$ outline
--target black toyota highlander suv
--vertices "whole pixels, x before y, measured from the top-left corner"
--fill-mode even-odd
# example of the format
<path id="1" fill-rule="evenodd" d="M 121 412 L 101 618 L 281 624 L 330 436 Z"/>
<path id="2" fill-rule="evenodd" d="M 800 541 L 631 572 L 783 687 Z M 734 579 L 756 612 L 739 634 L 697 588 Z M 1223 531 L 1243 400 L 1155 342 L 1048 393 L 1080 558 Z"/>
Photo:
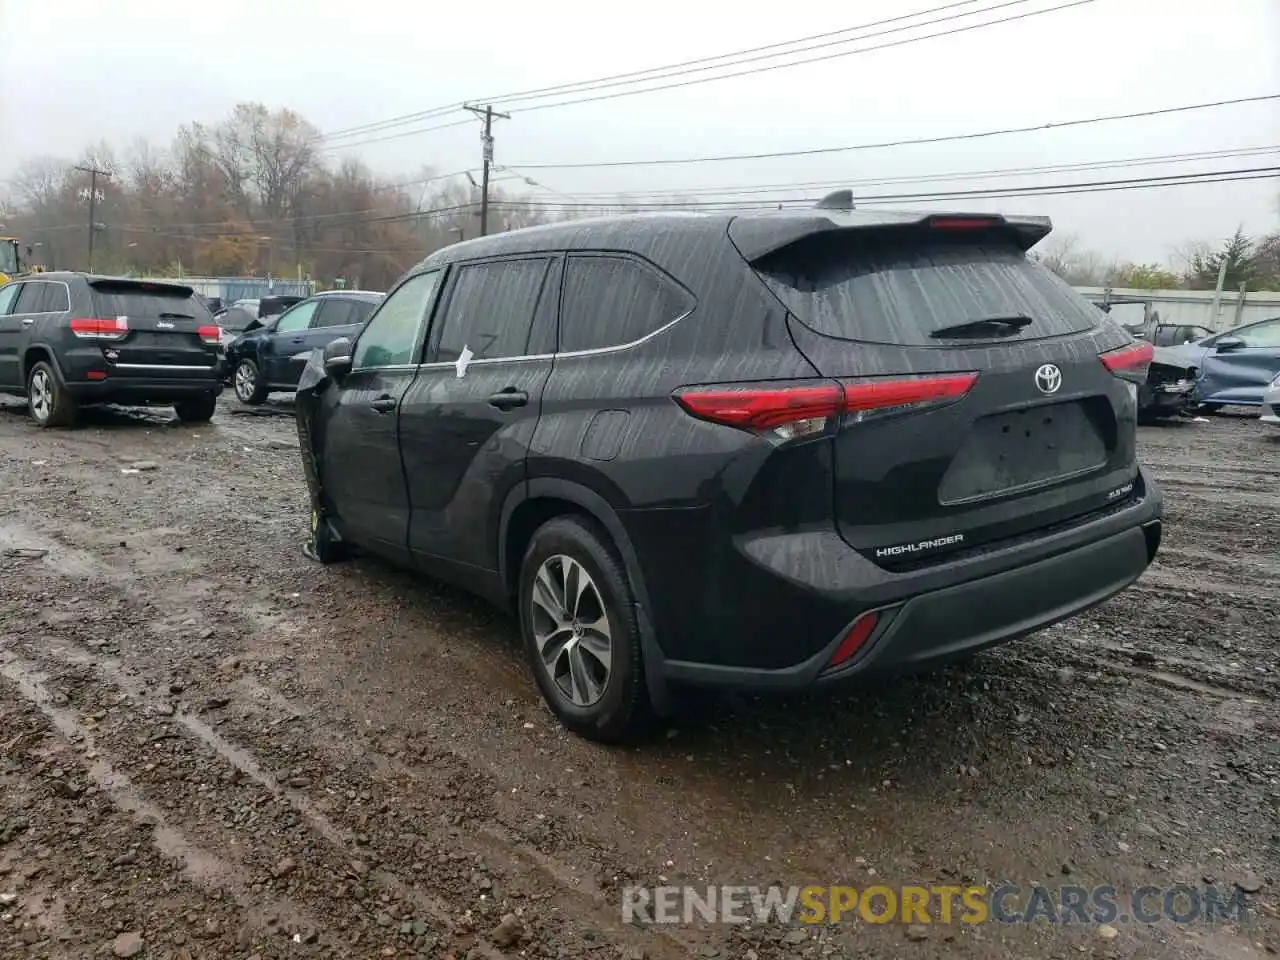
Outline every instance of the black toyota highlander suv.
<path id="1" fill-rule="evenodd" d="M 1161 496 L 1135 460 L 1136 395 L 1152 353 L 1025 253 L 1051 230 L 1047 218 L 871 212 L 819 208 L 764 213 L 643 215 L 557 224 L 468 241 L 434 253 L 401 280 L 353 342 L 340 338 L 314 354 L 304 374 L 296 408 L 303 459 L 312 497 L 312 557 L 333 561 L 355 546 L 449 580 L 516 610 L 533 673 L 547 702 L 567 727 L 609 741 L 629 736 L 684 683 L 786 692 L 955 657 L 1035 631 L 1098 604 L 1138 579 L 1156 554 L 1161 534 Z"/>
<path id="2" fill-rule="evenodd" d="M 0 287 L 0 391 L 25 396 L 33 419 L 41 426 L 70 426 L 83 403 L 172 404 L 180 420 L 203 423 L 212 417 L 222 387 L 218 377 L 220 332 L 203 300 L 188 285 L 99 276 L 70 272 L 47 272 Z"/>

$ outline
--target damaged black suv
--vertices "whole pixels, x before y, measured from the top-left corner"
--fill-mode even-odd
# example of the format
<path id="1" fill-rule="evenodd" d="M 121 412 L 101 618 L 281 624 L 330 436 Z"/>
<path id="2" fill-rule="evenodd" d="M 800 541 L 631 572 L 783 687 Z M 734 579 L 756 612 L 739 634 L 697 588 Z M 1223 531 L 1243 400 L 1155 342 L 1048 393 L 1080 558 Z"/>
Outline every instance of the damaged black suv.
<path id="1" fill-rule="evenodd" d="M 1161 496 L 1135 460 L 1137 398 L 1152 352 L 1026 255 L 1051 229 L 1044 218 L 868 212 L 823 206 L 770 213 L 644 215 L 565 223 L 468 241 L 432 254 L 400 281 L 354 341 L 339 340 L 312 356 L 296 404 L 313 512 L 312 555 L 327 563 L 358 547 L 461 585 L 517 612 L 530 665 L 546 700 L 565 724 L 586 736 L 612 741 L 632 734 L 685 683 L 788 692 L 958 656 L 1027 634 L 1096 605 L 1137 580 L 1160 543 Z"/>

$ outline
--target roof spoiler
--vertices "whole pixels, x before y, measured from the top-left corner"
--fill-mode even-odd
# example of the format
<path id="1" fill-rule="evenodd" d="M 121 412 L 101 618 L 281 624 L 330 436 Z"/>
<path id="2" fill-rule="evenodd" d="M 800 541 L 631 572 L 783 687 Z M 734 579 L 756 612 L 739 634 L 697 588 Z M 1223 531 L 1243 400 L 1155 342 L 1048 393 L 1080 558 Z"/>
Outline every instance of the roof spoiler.
<path id="1" fill-rule="evenodd" d="M 852 190 L 844 189 L 829 193 L 814 206 L 819 209 L 826 209 L 852 211 L 855 207 Z"/>
<path id="2" fill-rule="evenodd" d="M 105 293 L 148 292 L 171 296 L 192 297 L 195 293 L 194 288 L 187 285 L 173 282 L 121 277 L 98 277 L 87 280 L 92 289 Z"/>
<path id="3" fill-rule="evenodd" d="M 838 191 L 808 210 L 792 210 L 785 214 L 737 217 L 729 226 L 729 236 L 747 262 L 754 262 L 806 238 L 821 234 L 833 234 L 851 231 L 932 231 L 957 234 L 982 230 L 998 232 L 1013 242 L 1023 251 L 1029 250 L 1052 231 L 1052 221 L 1047 217 L 973 213 L 931 213 L 879 211 L 827 205 L 852 201 L 851 191 Z"/>

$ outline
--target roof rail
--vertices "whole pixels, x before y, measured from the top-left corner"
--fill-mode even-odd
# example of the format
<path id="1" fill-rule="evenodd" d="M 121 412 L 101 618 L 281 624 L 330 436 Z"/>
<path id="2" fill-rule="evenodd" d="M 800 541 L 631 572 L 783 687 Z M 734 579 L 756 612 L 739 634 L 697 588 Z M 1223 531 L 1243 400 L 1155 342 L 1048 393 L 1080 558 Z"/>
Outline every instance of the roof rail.
<path id="1" fill-rule="evenodd" d="M 853 210 L 855 207 L 853 195 L 849 188 L 832 192 L 821 199 L 815 206 L 819 209 L 844 210 Z"/>

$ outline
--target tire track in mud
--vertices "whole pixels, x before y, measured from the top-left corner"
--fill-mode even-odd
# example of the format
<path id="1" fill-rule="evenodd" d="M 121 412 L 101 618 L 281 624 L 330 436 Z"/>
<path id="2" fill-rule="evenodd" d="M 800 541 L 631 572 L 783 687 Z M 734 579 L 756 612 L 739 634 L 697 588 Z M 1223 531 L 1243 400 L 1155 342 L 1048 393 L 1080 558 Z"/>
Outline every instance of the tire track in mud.
<path id="1" fill-rule="evenodd" d="M 568 928 L 559 929 L 558 912 L 579 924 L 588 920 L 598 933 L 655 957 L 686 955 L 697 947 L 677 930 L 647 934 L 622 922 L 593 877 L 597 871 L 560 861 L 495 816 L 490 799 L 499 789 L 467 759 L 448 749 L 426 751 L 412 764 L 371 751 L 361 738 L 307 723 L 284 695 L 247 676 L 231 684 L 217 674 L 182 685 L 185 699 L 216 703 L 217 728 L 187 708 L 174 709 L 171 698 L 153 692 L 164 688 L 166 671 L 138 661 L 137 654 L 153 646 L 156 634 L 167 639 L 181 610 L 156 623 L 144 613 L 128 618 L 145 624 L 144 630 L 130 633 L 128 662 L 53 637 L 84 625 L 73 616 L 43 616 L 46 635 L 38 644 L 23 643 L 32 655 L 60 667 L 86 670 L 118 689 L 139 714 L 179 730 L 275 799 L 290 805 L 309 828 L 350 859 L 370 858 L 387 865 L 405 857 L 405 839 L 418 843 L 421 872 L 410 883 L 385 867 L 367 874 L 399 901 L 411 902 L 439 928 L 454 923 L 489 930 L 502 915 L 470 914 L 477 864 L 486 864 L 480 903 L 497 901 L 488 891 L 500 885 L 515 903 L 559 904 L 538 932 L 539 939 L 591 948 Z M 284 724 L 293 727 L 290 739 L 304 739 L 306 750 L 291 750 L 290 763 L 306 783 L 294 790 L 258 758 L 292 746 L 277 735 Z M 104 592 L 124 592 L 126 607 L 132 590 L 129 575 L 118 572 L 109 584 L 96 584 L 86 601 L 93 602 Z M 450 904 L 419 889 L 424 879 L 450 891 L 469 890 Z M 333 820 L 309 797 L 320 794 L 338 820 Z M 405 803 L 395 808 L 372 799 L 385 794 Z M 333 796 L 358 797 L 359 804 L 332 803 Z M 302 856 L 287 847 L 277 853 L 281 860 Z M 236 687 L 252 689 L 253 697 L 234 697 Z M 436 822 L 442 816 L 449 825 L 443 836 Z M 493 864 L 511 860 L 511 869 L 499 870 Z M 469 946 L 488 956 L 482 941 Z M 152 633 L 152 643 L 139 643 L 144 632 Z M 315 864 L 314 850 L 308 850 L 307 862 Z M 269 864 L 256 864 L 259 876 Z"/>

